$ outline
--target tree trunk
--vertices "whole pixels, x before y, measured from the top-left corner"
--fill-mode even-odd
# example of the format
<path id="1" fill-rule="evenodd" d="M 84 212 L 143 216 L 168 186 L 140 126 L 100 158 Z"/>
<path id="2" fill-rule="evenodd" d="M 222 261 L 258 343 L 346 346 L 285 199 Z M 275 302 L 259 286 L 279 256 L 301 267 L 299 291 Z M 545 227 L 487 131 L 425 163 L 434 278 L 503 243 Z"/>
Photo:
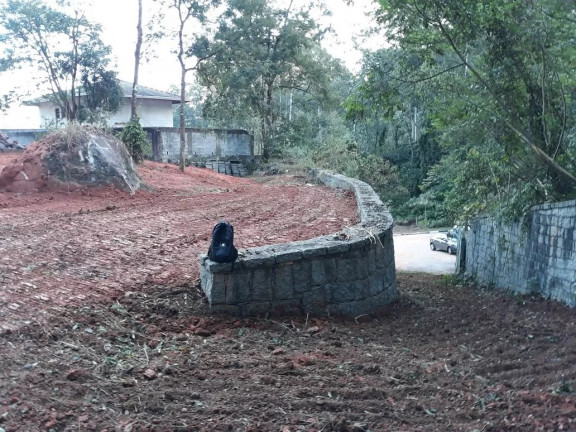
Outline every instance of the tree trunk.
<path id="1" fill-rule="evenodd" d="M 185 105 L 186 101 L 185 96 L 186 70 L 182 62 L 181 80 L 179 117 L 180 121 L 180 157 L 179 166 L 181 171 L 184 171 L 185 167 L 186 147 L 186 133 L 185 110 Z"/>
<path id="2" fill-rule="evenodd" d="M 141 50 L 143 33 L 142 30 L 142 0 L 138 0 L 138 12 L 137 35 L 137 41 L 135 51 L 135 58 L 134 77 L 132 89 L 131 102 L 131 120 L 134 120 L 137 116 L 137 112 L 136 101 L 138 81 L 140 59 L 141 55 Z"/>

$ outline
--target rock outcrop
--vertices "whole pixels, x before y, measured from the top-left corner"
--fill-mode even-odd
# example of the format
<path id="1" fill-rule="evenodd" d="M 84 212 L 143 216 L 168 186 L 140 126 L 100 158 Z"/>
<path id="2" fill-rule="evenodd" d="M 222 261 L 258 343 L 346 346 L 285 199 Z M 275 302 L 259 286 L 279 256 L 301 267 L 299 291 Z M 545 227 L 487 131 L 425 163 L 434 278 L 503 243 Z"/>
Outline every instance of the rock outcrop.
<path id="1" fill-rule="evenodd" d="M 50 133 L 41 140 L 28 146 L 24 152 L 11 163 L 5 166 L 0 173 L 0 190 L 25 193 L 46 189 L 64 189 L 69 190 L 80 187 L 89 186 L 101 187 L 112 186 L 133 193 L 140 187 L 141 182 L 131 157 L 123 143 L 112 136 L 96 129 L 77 126 L 72 126 L 65 130 Z"/>

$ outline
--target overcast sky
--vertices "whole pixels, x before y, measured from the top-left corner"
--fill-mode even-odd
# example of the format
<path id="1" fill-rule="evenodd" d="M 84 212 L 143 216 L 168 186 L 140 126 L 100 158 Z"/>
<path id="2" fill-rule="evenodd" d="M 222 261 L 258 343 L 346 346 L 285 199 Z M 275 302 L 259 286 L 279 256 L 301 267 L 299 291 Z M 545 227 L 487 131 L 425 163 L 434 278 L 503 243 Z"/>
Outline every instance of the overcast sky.
<path id="1" fill-rule="evenodd" d="M 136 37 L 137 9 L 137 0 L 94 0 L 94 6 L 88 9 L 87 13 L 90 18 L 102 24 L 105 42 L 112 46 L 116 57 L 119 74 L 119 78 L 128 81 L 133 81 L 134 53 Z M 349 68 L 356 70 L 361 58 L 360 52 L 354 48 L 353 40 L 365 29 L 371 25 L 371 18 L 366 16 L 366 12 L 374 8 L 374 0 L 354 0 L 354 6 L 348 6 L 346 0 L 328 0 L 327 3 L 333 14 L 325 24 L 331 25 L 335 32 L 325 41 L 325 48 L 329 50 L 331 54 L 344 60 Z M 167 90 L 170 86 L 179 84 L 180 76 L 179 65 L 174 55 L 168 51 L 172 48 L 168 46 L 162 52 L 161 57 L 141 65 L 141 84 L 157 88 L 161 90 Z M 143 19 L 144 23 L 151 18 L 151 12 L 145 8 L 146 2 L 150 4 L 151 0 L 143 0 L 144 6 Z M 292 0 L 295 6 L 306 4 L 309 0 Z M 289 2 L 289 0 L 276 0 L 280 4 Z M 114 13 L 109 12 L 114 9 Z"/>
<path id="2" fill-rule="evenodd" d="M 114 60 L 119 79 L 131 82 L 133 78 L 134 66 L 134 53 L 136 38 L 137 8 L 137 0 L 85 0 L 87 18 L 102 25 L 104 41 L 112 47 Z M 355 47 L 355 41 L 362 31 L 373 25 L 372 19 L 365 14 L 376 7 L 374 0 L 354 0 L 354 6 L 348 6 L 346 0 L 325 0 L 332 13 L 332 17 L 326 19 L 323 25 L 330 25 L 334 31 L 324 43 L 324 47 L 334 56 L 342 59 L 351 71 L 358 71 L 362 55 Z M 178 62 L 174 55 L 170 53 L 170 45 L 156 51 L 158 57 L 141 64 L 140 69 L 139 84 L 165 91 L 179 84 L 180 75 Z M 20 71 L 0 74 L 0 95 L 14 89 L 19 94 L 29 93 L 23 99 L 30 98 L 30 94 L 36 96 L 37 92 L 25 77 L 27 73 Z M 32 108 L 22 109 L 14 106 L 8 116 L 0 116 L 0 128 L 16 128 L 37 127 L 33 125 L 37 116 Z M 150 10 L 151 0 L 143 0 L 143 21 L 147 23 L 152 14 Z M 371 37 L 368 48 L 375 49 L 380 42 Z M 292 0 L 295 7 L 306 4 L 308 0 Z M 275 0 L 281 4 L 291 0 Z M 6 0 L 0 0 L 1 4 Z"/>

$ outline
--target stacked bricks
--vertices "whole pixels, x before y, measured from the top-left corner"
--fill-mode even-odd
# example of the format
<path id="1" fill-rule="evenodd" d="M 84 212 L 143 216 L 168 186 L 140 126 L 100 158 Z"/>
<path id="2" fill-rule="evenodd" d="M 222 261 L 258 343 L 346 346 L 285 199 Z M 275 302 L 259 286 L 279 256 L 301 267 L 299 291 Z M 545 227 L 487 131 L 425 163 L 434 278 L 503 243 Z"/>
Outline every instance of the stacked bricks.
<path id="1" fill-rule="evenodd" d="M 310 314 L 319 316 L 334 315 L 349 315 L 356 316 L 373 312 L 397 299 L 391 215 L 370 186 L 357 180 L 321 171 L 315 171 L 312 176 L 328 186 L 354 191 L 360 217 L 360 224 L 345 229 L 338 233 L 308 240 L 241 250 L 235 263 L 216 263 L 209 260 L 206 255 L 200 255 L 201 285 L 214 312 L 240 316 L 252 316 Z"/>

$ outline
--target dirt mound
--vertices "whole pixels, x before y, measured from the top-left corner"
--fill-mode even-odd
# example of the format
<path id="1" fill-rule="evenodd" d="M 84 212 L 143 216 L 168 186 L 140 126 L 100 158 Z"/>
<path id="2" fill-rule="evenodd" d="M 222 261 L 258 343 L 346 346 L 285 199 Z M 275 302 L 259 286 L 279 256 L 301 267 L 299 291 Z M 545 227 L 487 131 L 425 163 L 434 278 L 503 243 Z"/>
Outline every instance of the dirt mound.
<path id="1" fill-rule="evenodd" d="M 65 130 L 52 132 L 41 140 L 28 146 L 22 155 L 11 162 L 0 171 L 0 189 L 8 192 L 27 193 L 48 189 L 73 189 L 83 186 L 111 186 L 134 193 L 140 186 L 141 182 L 131 158 L 124 144 L 110 135 L 92 128 L 73 126 Z"/>
<path id="2" fill-rule="evenodd" d="M 148 188 L 129 195 L 113 188 L 19 194 L 0 191 L 0 431 L 263 431 L 431 431 L 454 432 L 480 430 L 487 432 L 576 431 L 576 314 L 566 306 L 526 296 L 510 296 L 454 283 L 451 277 L 410 274 L 398 274 L 399 301 L 377 315 L 345 320 L 335 318 L 289 317 L 281 320 L 232 318 L 211 316 L 197 283 L 198 273 L 197 255 L 208 250 L 212 228 L 221 217 L 233 223 L 239 248 L 312 238 L 358 223 L 354 196 L 307 184 L 303 177 L 264 176 L 253 179 L 228 176 L 189 166 L 182 173 L 177 166 L 147 161 L 137 167 Z M 1 153 L 0 168 L 17 155 Z"/>

